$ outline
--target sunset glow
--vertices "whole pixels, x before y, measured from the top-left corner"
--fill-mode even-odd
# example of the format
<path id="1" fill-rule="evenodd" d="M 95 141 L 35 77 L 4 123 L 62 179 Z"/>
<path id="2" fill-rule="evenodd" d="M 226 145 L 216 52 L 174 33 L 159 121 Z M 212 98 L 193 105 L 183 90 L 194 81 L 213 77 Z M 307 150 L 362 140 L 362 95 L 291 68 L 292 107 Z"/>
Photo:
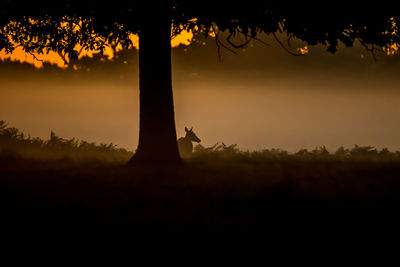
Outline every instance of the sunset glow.
<path id="1" fill-rule="evenodd" d="M 47 54 L 40 54 L 34 53 L 34 56 L 24 51 L 21 47 L 17 47 L 12 54 L 5 54 L 4 50 L 0 51 L 0 60 L 4 61 L 8 59 L 14 61 L 24 63 L 24 62 L 32 64 L 36 67 L 39 68 L 43 67 L 43 61 L 47 63 L 54 64 L 61 68 L 65 68 L 69 66 L 64 62 L 61 56 L 56 53 L 51 51 Z M 171 42 L 172 47 L 176 47 L 182 45 L 188 46 L 192 42 L 193 36 L 193 32 L 183 31 L 180 34 L 172 39 Z M 137 35 L 132 34 L 130 38 L 132 42 L 134 48 L 139 49 L 139 44 Z M 113 58 L 113 50 L 109 46 L 105 49 L 104 54 L 108 56 L 109 60 Z M 87 56 L 92 57 L 95 51 L 88 51 L 82 50 L 82 51 L 79 57 L 80 58 Z M 117 47 L 117 51 L 122 50 L 122 47 Z M 79 50 L 79 47 L 76 48 Z"/>

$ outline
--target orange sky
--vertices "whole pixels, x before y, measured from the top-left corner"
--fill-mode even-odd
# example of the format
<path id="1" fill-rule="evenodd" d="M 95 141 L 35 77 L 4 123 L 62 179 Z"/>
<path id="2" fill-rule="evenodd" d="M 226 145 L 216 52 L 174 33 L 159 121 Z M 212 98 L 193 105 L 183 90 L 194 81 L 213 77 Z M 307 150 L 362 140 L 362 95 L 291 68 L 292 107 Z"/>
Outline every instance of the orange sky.
<path id="1" fill-rule="evenodd" d="M 31 55 L 23 51 L 22 47 L 17 47 L 12 54 L 5 54 L 4 50 L 0 51 L 0 60 L 9 59 L 14 60 L 12 61 L 27 62 L 33 64 L 38 68 L 42 67 L 43 63 L 37 60 Z M 53 52 L 48 53 L 50 54 L 43 54 L 41 55 L 35 54 L 37 58 L 53 64 L 57 64 L 59 67 L 63 68 L 67 67 L 64 62 L 58 54 Z M 172 48 L 180 45 L 189 45 L 194 37 L 192 32 L 183 31 L 180 35 L 176 36 L 171 42 Z M 132 35 L 131 37 L 134 47 L 138 50 L 138 39 L 137 35 Z M 111 48 L 107 48 L 104 53 L 111 58 L 113 57 L 113 52 Z M 80 56 L 81 57 L 89 55 L 89 56 L 93 54 L 91 51 L 87 52 L 83 50 Z"/>

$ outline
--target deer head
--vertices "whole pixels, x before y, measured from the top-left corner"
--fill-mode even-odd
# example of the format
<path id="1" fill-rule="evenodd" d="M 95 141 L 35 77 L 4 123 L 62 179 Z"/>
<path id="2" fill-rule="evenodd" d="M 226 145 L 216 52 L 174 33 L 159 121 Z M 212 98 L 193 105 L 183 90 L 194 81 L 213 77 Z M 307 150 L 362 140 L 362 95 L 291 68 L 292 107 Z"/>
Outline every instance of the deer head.
<path id="1" fill-rule="evenodd" d="M 196 135 L 193 131 L 193 127 L 189 130 L 186 126 L 185 129 L 186 134 L 185 138 L 188 138 L 190 141 L 200 143 L 198 142 L 202 142 L 201 141 Z"/>

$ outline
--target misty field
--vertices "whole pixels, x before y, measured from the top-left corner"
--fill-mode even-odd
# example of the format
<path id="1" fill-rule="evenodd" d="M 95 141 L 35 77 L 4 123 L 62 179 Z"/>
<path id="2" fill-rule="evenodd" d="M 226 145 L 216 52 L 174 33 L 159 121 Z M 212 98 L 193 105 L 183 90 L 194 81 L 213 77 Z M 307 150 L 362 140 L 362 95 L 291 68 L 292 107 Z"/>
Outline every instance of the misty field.
<path id="1" fill-rule="evenodd" d="M 84 141 L 62 139 L 52 132 L 49 140 L 27 137 L 2 121 L 0 128 L 0 188 L 2 223 L 9 226 L 72 226 L 114 224 L 129 226 L 133 229 L 168 231 L 250 231 L 271 230 L 282 231 L 375 232 L 396 230 L 399 222 L 398 209 L 400 202 L 400 152 L 392 152 L 386 149 L 378 150 L 371 147 L 355 146 L 350 149 L 340 148 L 332 154 L 323 147 L 310 151 L 304 150 L 294 153 L 273 149 L 251 152 L 240 151 L 233 145 L 217 144 L 213 147 L 196 146 L 192 156 L 185 158 L 183 166 L 176 168 L 151 168 L 131 167 L 125 165 L 133 153 L 109 144 L 96 144 Z"/>

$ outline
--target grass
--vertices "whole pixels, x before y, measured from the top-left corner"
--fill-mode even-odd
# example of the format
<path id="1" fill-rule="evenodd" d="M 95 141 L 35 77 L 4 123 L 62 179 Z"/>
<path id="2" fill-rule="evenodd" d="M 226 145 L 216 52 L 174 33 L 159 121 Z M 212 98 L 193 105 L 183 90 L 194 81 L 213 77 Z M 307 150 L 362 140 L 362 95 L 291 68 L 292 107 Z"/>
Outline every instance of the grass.
<path id="1" fill-rule="evenodd" d="M 74 138 L 70 139 L 65 139 L 58 136 L 51 131 L 49 140 L 43 140 L 39 138 L 34 138 L 27 136 L 16 128 L 7 126 L 9 125 L 4 121 L 0 121 L 0 159 L 29 159 L 39 161 L 56 162 L 54 161 L 77 162 L 89 162 L 118 163 L 123 162 L 128 160 L 132 157 L 133 153 L 128 151 L 113 144 L 97 144 L 92 142 L 80 141 Z"/>
<path id="2" fill-rule="evenodd" d="M 145 169 L 138 167 L 133 168 L 123 165 L 133 154 L 112 145 L 98 145 L 73 139 L 65 140 L 52 133 L 48 141 L 23 136 L 18 130 L 10 130 L 3 121 L 0 133 L 0 206 L 3 216 L 3 223 L 14 226 L 22 223 L 32 225 L 123 225 L 143 231 L 216 231 L 220 232 L 261 231 L 297 231 L 364 232 L 394 231 L 400 221 L 397 212 L 400 201 L 400 153 L 357 146 L 351 149 L 340 148 L 334 153 L 330 153 L 323 147 L 310 151 L 303 150 L 292 154 L 285 151 L 274 149 L 255 152 L 244 152 L 222 143 L 210 148 L 197 146 L 192 156 L 185 159 L 185 165 L 178 169 Z"/>

